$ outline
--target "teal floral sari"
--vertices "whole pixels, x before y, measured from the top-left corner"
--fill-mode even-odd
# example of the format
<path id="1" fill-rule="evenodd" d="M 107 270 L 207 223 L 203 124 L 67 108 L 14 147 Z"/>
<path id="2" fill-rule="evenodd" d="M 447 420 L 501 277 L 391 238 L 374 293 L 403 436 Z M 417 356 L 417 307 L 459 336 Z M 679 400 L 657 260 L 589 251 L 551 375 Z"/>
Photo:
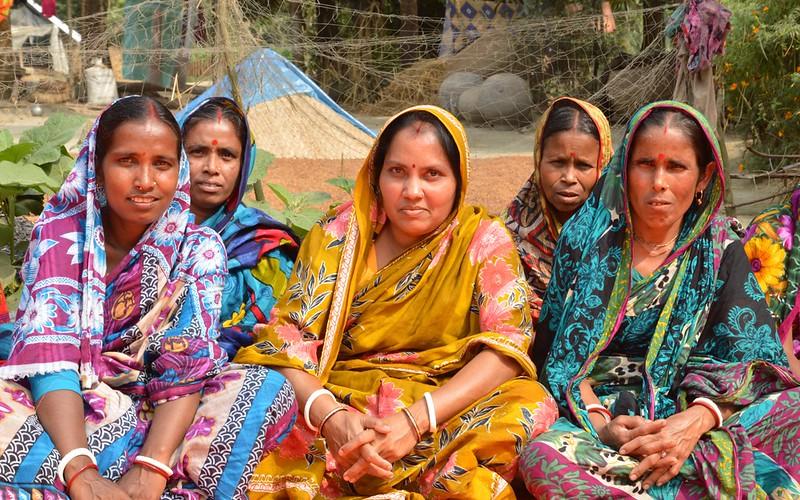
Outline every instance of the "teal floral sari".
<path id="1" fill-rule="evenodd" d="M 800 450 L 800 389 L 787 368 L 787 360 L 775 331 L 775 326 L 737 234 L 738 224 L 719 214 L 724 186 L 718 142 L 704 117 L 691 107 L 677 102 L 657 102 L 641 108 L 630 121 L 624 141 L 587 202 L 564 226 L 556 249 L 553 271 L 537 330 L 549 346 L 541 376 L 561 408 L 562 418 L 547 432 L 528 445 L 521 458 L 521 471 L 530 492 L 541 497 L 580 497 L 729 498 L 799 495 Z M 674 249 L 659 269 L 645 279 L 633 272 L 626 166 L 631 140 L 640 124 L 654 109 L 669 108 L 691 116 L 703 129 L 715 155 L 716 171 L 700 202 L 689 209 Z M 686 409 L 689 401 L 701 396 L 738 409 L 721 427 L 704 435 L 676 478 L 663 486 L 644 490 L 641 483 L 627 480 L 637 462 L 600 442 L 580 396 L 579 384 L 587 379 L 603 404 L 617 414 L 634 412 L 648 419 L 664 418 Z M 623 394 L 630 396 L 625 412 L 616 407 Z"/>

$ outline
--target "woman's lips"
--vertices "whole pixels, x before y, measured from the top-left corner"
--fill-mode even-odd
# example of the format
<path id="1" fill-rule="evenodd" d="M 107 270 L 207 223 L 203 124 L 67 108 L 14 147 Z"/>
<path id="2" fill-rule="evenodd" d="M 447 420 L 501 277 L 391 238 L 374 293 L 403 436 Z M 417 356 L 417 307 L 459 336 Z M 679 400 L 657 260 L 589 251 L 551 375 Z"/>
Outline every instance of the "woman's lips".
<path id="1" fill-rule="evenodd" d="M 206 182 L 198 182 L 194 184 L 200 191 L 211 194 L 217 193 L 222 191 L 223 186 L 219 184 Z"/>

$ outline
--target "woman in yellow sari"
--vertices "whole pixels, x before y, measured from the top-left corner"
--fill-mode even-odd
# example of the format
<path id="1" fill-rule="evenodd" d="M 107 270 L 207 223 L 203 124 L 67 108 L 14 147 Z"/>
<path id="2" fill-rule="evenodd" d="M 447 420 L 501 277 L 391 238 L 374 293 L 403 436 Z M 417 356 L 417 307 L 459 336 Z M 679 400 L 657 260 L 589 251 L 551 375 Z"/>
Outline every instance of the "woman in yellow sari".
<path id="1" fill-rule="evenodd" d="M 551 397 L 535 380 L 535 369 L 527 354 L 532 335 L 527 288 L 514 243 L 502 222 L 480 208 L 464 205 L 468 178 L 468 150 L 464 128 L 451 114 L 434 106 L 417 106 L 388 120 L 358 175 L 353 202 L 339 207 L 314 227 L 304 241 L 286 294 L 279 302 L 270 325 L 260 329 L 255 344 L 240 351 L 235 361 L 268 365 L 278 369 L 294 384 L 301 410 L 294 429 L 277 450 L 261 462 L 250 484 L 251 498 L 310 498 L 391 494 L 387 498 L 515 498 L 508 482 L 513 478 L 520 450 L 554 421 L 558 414 Z"/>

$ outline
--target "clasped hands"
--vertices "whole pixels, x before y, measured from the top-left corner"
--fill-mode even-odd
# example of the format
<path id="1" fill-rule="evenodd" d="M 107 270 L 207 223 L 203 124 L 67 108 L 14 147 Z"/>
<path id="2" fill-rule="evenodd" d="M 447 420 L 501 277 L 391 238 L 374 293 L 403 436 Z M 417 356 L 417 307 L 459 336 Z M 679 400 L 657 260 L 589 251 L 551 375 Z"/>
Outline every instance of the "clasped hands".
<path id="1" fill-rule="evenodd" d="M 639 416 L 617 416 L 607 424 L 597 430 L 598 436 L 605 444 L 618 449 L 621 454 L 635 457 L 640 461 L 628 476 L 631 481 L 643 480 L 643 488 L 648 489 L 654 485 L 661 486 L 665 484 L 677 475 L 686 459 L 690 456 L 701 436 L 715 427 L 714 417 L 703 407 L 692 407 L 684 411 L 675 414 L 665 419 L 649 420 Z"/>
<path id="2" fill-rule="evenodd" d="M 353 410 L 338 412 L 327 422 L 321 432 L 336 462 L 337 471 L 347 482 L 355 483 L 367 474 L 382 479 L 390 479 L 393 474 L 393 464 L 413 450 L 418 441 L 415 430 L 407 415 L 402 411 L 384 418 L 377 418 Z M 423 406 L 421 410 L 416 404 L 409 407 L 409 411 L 417 423 L 420 431 L 427 432 L 429 425 Z"/>

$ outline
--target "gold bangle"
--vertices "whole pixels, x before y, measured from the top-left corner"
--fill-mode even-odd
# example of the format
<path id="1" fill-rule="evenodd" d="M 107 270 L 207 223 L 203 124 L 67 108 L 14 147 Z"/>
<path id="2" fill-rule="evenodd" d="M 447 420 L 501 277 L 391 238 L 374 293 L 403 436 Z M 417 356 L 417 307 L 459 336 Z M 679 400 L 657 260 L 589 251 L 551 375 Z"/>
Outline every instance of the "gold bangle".
<path id="1" fill-rule="evenodd" d="M 339 405 L 333 409 L 328 412 L 322 419 L 318 427 L 318 432 L 320 436 L 324 426 L 330 418 L 338 412 L 347 410 L 347 406 L 343 405 Z"/>
<path id="2" fill-rule="evenodd" d="M 412 427 L 414 431 L 418 442 L 421 440 L 421 433 L 418 425 L 415 419 L 407 407 L 401 407 L 401 409 L 405 414 L 411 423 Z"/>

